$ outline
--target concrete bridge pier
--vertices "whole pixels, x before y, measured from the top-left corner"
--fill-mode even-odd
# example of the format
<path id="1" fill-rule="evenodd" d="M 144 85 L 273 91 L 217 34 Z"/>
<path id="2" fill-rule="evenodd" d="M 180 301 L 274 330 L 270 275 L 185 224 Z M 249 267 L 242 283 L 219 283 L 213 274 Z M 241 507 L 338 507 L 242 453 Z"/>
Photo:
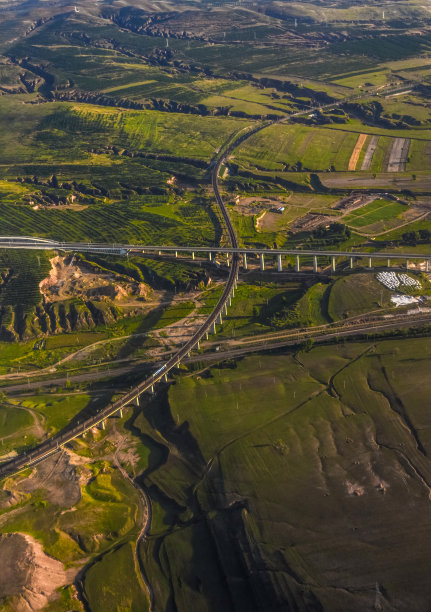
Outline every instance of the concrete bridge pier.
<path id="1" fill-rule="evenodd" d="M 426 272 L 429 272 L 429 260 L 426 260 L 425 265 Z"/>
<path id="2" fill-rule="evenodd" d="M 214 320 L 213 327 L 213 333 L 216 334 L 216 323 Z"/>
<path id="3" fill-rule="evenodd" d="M 371 269 L 372 269 L 372 259 L 370 256 L 368 259 L 368 268 Z"/>
<path id="4" fill-rule="evenodd" d="M 200 343 L 198 340 L 197 344 L 197 348 L 199 351 L 200 347 Z"/>
<path id="5" fill-rule="evenodd" d="M 265 269 L 264 255 L 262 252 L 260 255 L 260 270 L 262 271 L 266 270 Z"/>
<path id="6" fill-rule="evenodd" d="M 154 394 L 154 386 L 152 383 L 151 388 L 151 393 Z"/>
<path id="7" fill-rule="evenodd" d="M 313 257 L 313 272 L 316 273 L 318 272 L 318 262 L 317 257 L 315 254 Z"/>
<path id="8" fill-rule="evenodd" d="M 123 408 L 121 407 L 118 412 L 119 412 L 120 419 L 121 418 L 123 418 Z"/>
<path id="9" fill-rule="evenodd" d="M 334 272 L 336 271 L 336 261 L 335 256 L 332 256 L 331 259 L 331 271 Z"/>
<path id="10" fill-rule="evenodd" d="M 136 398 L 136 404 L 139 408 L 140 402 L 140 400 L 138 395 Z"/>
<path id="11" fill-rule="evenodd" d="M 176 249 L 175 253 L 175 257 L 178 258 L 178 252 Z"/>
<path id="12" fill-rule="evenodd" d="M 391 261 L 388 257 L 387 262 L 387 267 L 390 268 L 391 266 Z"/>
<path id="13" fill-rule="evenodd" d="M 354 258 L 352 257 L 350 257 L 350 269 L 353 269 L 354 263 Z"/>
<path id="14" fill-rule="evenodd" d="M 410 263 L 408 259 L 406 261 L 406 268 L 408 271 L 409 267 L 409 263 Z"/>
<path id="15" fill-rule="evenodd" d="M 209 334 L 207 330 L 206 335 L 206 340 L 210 339 L 209 338 Z"/>
<path id="16" fill-rule="evenodd" d="M 245 270 L 249 269 L 247 267 L 247 256 L 245 252 L 243 255 L 243 266 L 244 270 Z"/>
<path id="17" fill-rule="evenodd" d="M 192 260 L 196 259 L 195 258 L 195 254 L 196 253 L 192 252 Z"/>
<path id="18" fill-rule="evenodd" d="M 227 307 L 227 303 L 226 302 L 224 306 L 225 312 L 226 316 L 228 311 Z"/>
<path id="19" fill-rule="evenodd" d="M 222 316 L 222 314 L 220 311 L 219 318 L 219 322 L 221 326 L 223 322 Z"/>
<path id="20" fill-rule="evenodd" d="M 106 428 L 106 419 L 105 419 L 101 421 L 101 426 L 102 430 L 105 430 Z"/>
<path id="21" fill-rule="evenodd" d="M 226 261 L 227 267 L 230 267 L 229 253 L 226 253 Z"/>
<path id="22" fill-rule="evenodd" d="M 295 268 L 296 272 L 299 272 L 300 270 L 300 259 L 298 255 L 296 257 L 296 261 Z"/>
<path id="23" fill-rule="evenodd" d="M 160 249 L 158 252 L 159 257 L 160 256 L 162 255 L 162 251 Z"/>
<path id="24" fill-rule="evenodd" d="M 167 384 L 168 381 L 168 377 L 166 372 L 164 375 L 164 380 Z"/>
<path id="25" fill-rule="evenodd" d="M 283 255 L 279 254 L 277 256 L 277 268 L 278 272 L 282 272 L 283 269 L 282 264 L 282 256 Z"/>
<path id="26" fill-rule="evenodd" d="M 209 262 L 212 262 L 212 253 L 210 250 L 208 253 Z"/>

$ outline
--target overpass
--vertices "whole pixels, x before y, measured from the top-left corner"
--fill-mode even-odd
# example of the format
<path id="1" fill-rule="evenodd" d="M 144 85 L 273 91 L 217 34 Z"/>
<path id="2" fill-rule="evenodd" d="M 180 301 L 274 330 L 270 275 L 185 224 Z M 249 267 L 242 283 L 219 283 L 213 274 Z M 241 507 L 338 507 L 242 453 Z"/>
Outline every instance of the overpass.
<path id="1" fill-rule="evenodd" d="M 154 392 L 154 388 L 157 383 L 163 380 L 167 381 L 167 376 L 170 371 L 179 366 L 183 359 L 190 356 L 192 349 L 200 347 L 200 342 L 204 336 L 208 337 L 210 331 L 216 332 L 216 324 L 221 323 L 234 294 L 237 284 L 239 265 L 239 256 L 235 251 L 238 247 L 236 235 L 220 193 L 218 185 L 218 178 L 221 165 L 229 153 L 237 144 L 238 138 L 219 158 L 212 171 L 211 180 L 216 201 L 227 229 L 230 243 L 233 250 L 228 279 L 221 297 L 212 312 L 191 339 L 163 365 L 153 374 L 118 400 L 72 427 L 68 427 L 37 446 L 0 465 L 0 478 L 16 473 L 39 462 L 58 451 L 62 447 L 76 438 L 83 435 L 94 427 L 100 425 L 104 428 L 107 418 L 118 413 L 122 416 L 123 409 L 134 402 L 139 405 L 141 395 L 147 391 Z M 0 243 L 3 248 L 27 249 L 48 249 L 72 251 L 86 251 L 82 244 L 68 248 L 67 243 L 60 243 L 44 239 L 2 237 Z M 95 248 L 90 252 L 125 254 L 132 250 L 122 245 L 91 245 Z M 137 247 L 142 250 L 141 246 Z"/>
<path id="2" fill-rule="evenodd" d="M 81 252 L 122 256 L 132 255 L 159 254 L 173 254 L 178 258 L 182 253 L 190 255 L 194 260 L 196 255 L 204 255 L 211 262 L 216 261 L 217 255 L 225 255 L 228 267 L 234 258 L 241 256 L 243 268 L 247 270 L 249 258 L 254 256 L 259 258 L 261 271 L 265 269 L 265 263 L 269 257 L 276 260 L 278 272 L 283 270 L 283 258 L 294 257 L 296 271 L 300 270 L 302 257 L 312 258 L 314 271 L 318 270 L 319 258 L 330 258 L 332 271 L 335 271 L 337 259 L 348 259 L 351 269 L 356 260 L 366 260 L 368 268 L 372 268 L 372 260 L 386 260 L 387 267 L 391 267 L 393 262 L 405 262 L 407 268 L 410 261 L 424 262 L 428 272 L 431 264 L 431 254 L 388 252 L 377 252 L 307 249 L 286 249 L 250 248 L 240 247 L 236 244 L 230 247 L 208 246 L 138 245 L 116 243 L 108 244 L 85 242 L 62 242 L 46 239 L 14 236 L 10 237 L 0 235 L 0 249 L 53 250 L 67 252 Z"/>

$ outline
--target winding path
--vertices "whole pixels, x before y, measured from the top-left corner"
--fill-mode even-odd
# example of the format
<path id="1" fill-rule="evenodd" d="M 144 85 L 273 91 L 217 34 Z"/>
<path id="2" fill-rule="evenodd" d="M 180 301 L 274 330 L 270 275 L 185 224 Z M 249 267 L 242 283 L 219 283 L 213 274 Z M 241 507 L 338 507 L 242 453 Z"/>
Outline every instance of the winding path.
<path id="1" fill-rule="evenodd" d="M 154 605 L 154 595 L 153 590 L 147 576 L 139 551 L 139 545 L 146 537 L 151 526 L 152 516 L 152 508 L 150 498 L 145 488 L 138 486 L 135 480 L 131 478 L 127 471 L 123 467 L 118 456 L 124 442 L 124 438 L 122 438 L 114 454 L 114 461 L 123 478 L 127 480 L 135 489 L 141 502 L 143 511 L 143 523 L 135 543 L 134 553 L 135 563 L 140 574 L 144 588 L 147 591 L 150 605 L 149 612 L 152 612 Z"/>

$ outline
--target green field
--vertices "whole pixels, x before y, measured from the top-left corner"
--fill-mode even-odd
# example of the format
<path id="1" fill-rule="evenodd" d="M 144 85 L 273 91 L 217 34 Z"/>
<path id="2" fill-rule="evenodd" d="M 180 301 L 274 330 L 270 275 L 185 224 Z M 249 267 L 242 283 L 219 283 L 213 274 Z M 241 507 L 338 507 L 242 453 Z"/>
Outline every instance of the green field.
<path id="1" fill-rule="evenodd" d="M 328 312 L 330 317 L 334 321 L 361 314 L 365 312 L 371 312 L 391 305 L 390 298 L 391 292 L 378 282 L 375 278 L 373 274 L 363 274 L 359 273 L 336 280 L 332 287 L 328 297 Z"/>
<path id="2" fill-rule="evenodd" d="M 246 283 L 240 283 L 227 315 L 223 319 L 223 325 L 218 329 L 216 338 L 238 337 L 268 331 L 270 317 L 279 309 L 282 304 L 295 302 L 301 295 L 302 290 L 299 282 L 282 283 L 262 283 L 256 275 L 256 279 L 253 283 L 251 279 Z M 199 311 L 204 314 L 210 314 L 221 296 L 221 289 L 217 287 L 206 292 L 203 296 L 204 304 Z"/>
<path id="3" fill-rule="evenodd" d="M 64 102 L 36 105 L 23 104 L 28 98 L 17 96 L 18 101 L 3 97 L 0 102 L 1 152 L 0 160 L 3 164 L 24 163 L 30 164 L 43 163 L 57 164 L 67 162 L 77 164 L 81 160 L 90 159 L 89 148 L 113 145 L 154 153 L 209 160 L 217 149 L 230 134 L 248 125 L 242 119 L 211 117 L 203 117 L 156 111 L 137 111 L 94 105 Z"/>
<path id="4" fill-rule="evenodd" d="M 32 414 L 23 407 L 14 406 L 2 397 L 0 400 L 0 414 L 1 434 L 0 455 L 6 455 L 23 450 L 26 446 L 34 444 L 38 438 L 36 429 L 37 419 L 34 419 Z"/>
<path id="5" fill-rule="evenodd" d="M 390 228 L 390 221 L 401 217 L 405 213 L 408 208 L 406 205 L 392 201 L 379 199 L 351 212 L 343 218 L 343 222 L 350 227 L 357 229 L 371 228 L 374 224 L 379 223 L 379 229 L 382 231 Z"/>
<path id="6" fill-rule="evenodd" d="M 133 559 L 133 544 L 129 542 L 121 547 L 108 553 L 92 566 L 87 573 L 85 583 L 85 590 L 93 611 L 110 611 L 115 612 L 120 608 L 134 612 L 139 612 L 148 608 L 149 602 L 140 585 Z M 128 580 L 125 582 L 126 575 Z"/>
<path id="7" fill-rule="evenodd" d="M 258 168 L 282 171 L 284 167 L 291 167 L 296 166 L 300 170 L 323 171 L 333 166 L 338 170 L 347 170 L 349 160 L 357 139 L 356 135 L 348 132 L 331 131 L 299 125 L 274 125 L 253 136 L 243 145 L 238 148 L 235 157 L 239 163 Z"/>
<path id="8" fill-rule="evenodd" d="M 199 242 L 201 238 L 214 240 L 214 230 L 208 214 L 209 201 L 205 193 L 198 195 L 190 194 L 187 189 L 175 190 L 166 183 L 174 176 L 194 181 L 203 178 L 205 167 L 216 150 L 235 132 L 249 124 L 237 119 L 172 114 L 155 111 L 128 111 L 109 108 L 65 103 L 43 104 L 34 106 L 15 103 L 3 96 L 0 103 L 1 144 L 2 178 L 0 185 L 0 216 L 3 234 L 17 234 L 47 236 L 64 240 L 90 240 L 104 242 L 147 242 L 155 244 L 168 240 L 173 243 Z M 78 207 L 28 206 L 29 199 L 69 197 L 75 196 Z M 131 157 L 132 153 L 154 156 L 150 159 Z M 54 174 L 61 188 L 49 186 Z M 158 155 L 170 155 L 172 160 L 159 160 Z M 125 156 L 118 153 L 130 147 L 132 152 Z M 109 147 L 118 147 L 116 155 Z M 17 178 L 25 182 L 16 183 Z"/>
<path id="9" fill-rule="evenodd" d="M 325 128 L 294 125 L 272 126 L 253 136 L 237 150 L 235 157 L 240 166 L 253 171 L 276 171 L 279 177 L 283 177 L 283 172 L 290 171 L 348 171 L 350 158 L 357 142 L 358 133 L 369 134 L 360 154 L 356 168 L 359 172 L 372 134 L 379 135 L 376 150 L 371 160 L 370 170 L 374 172 L 386 171 L 393 142 L 393 137 L 413 138 L 406 166 L 408 171 L 421 171 L 429 168 L 431 133 L 427 127 L 414 130 L 390 130 L 373 126 L 369 127 L 353 119 L 341 127 L 334 124 Z"/>
<path id="10" fill-rule="evenodd" d="M 63 395 L 56 396 L 40 394 L 34 397 L 27 397 L 20 402 L 20 405 L 31 410 L 42 417 L 43 424 L 47 432 L 51 435 L 67 425 L 72 418 L 87 406 L 90 401 L 90 396 L 86 393 L 79 394 L 77 393 L 66 393 Z"/>

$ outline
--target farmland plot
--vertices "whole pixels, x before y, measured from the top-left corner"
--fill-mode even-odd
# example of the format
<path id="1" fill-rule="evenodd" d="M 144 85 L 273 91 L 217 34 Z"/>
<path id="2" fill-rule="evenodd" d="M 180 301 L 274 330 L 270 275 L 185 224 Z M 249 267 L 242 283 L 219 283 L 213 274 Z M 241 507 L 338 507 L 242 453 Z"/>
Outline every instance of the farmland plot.
<path id="1" fill-rule="evenodd" d="M 352 171 L 356 170 L 357 164 L 362 150 L 367 138 L 367 134 L 360 134 L 356 144 L 349 161 L 348 170 Z"/>
<path id="2" fill-rule="evenodd" d="M 361 170 L 368 170 L 370 169 L 377 146 L 379 140 L 379 136 L 372 136 L 368 144 L 364 158 L 362 163 Z"/>
<path id="3" fill-rule="evenodd" d="M 409 150 L 410 146 L 410 139 L 404 138 L 396 138 L 393 142 L 388 163 L 387 170 L 389 172 L 401 172 L 405 171 L 406 164 Z"/>
<path id="4" fill-rule="evenodd" d="M 398 224 L 398 218 L 409 209 L 405 205 L 398 202 L 379 199 L 351 212 L 343 218 L 343 222 L 350 227 L 356 229 L 372 233 L 378 233 L 391 228 L 394 224 Z"/>
<path id="5" fill-rule="evenodd" d="M 332 167 L 339 171 L 348 169 L 349 161 L 358 139 L 357 135 L 351 132 L 338 130 L 330 130 L 300 125 L 274 125 L 248 139 L 246 144 L 238 148 L 237 156 L 239 161 L 256 168 L 264 168 L 269 170 L 294 169 L 306 169 L 311 171 L 326 170 Z"/>

